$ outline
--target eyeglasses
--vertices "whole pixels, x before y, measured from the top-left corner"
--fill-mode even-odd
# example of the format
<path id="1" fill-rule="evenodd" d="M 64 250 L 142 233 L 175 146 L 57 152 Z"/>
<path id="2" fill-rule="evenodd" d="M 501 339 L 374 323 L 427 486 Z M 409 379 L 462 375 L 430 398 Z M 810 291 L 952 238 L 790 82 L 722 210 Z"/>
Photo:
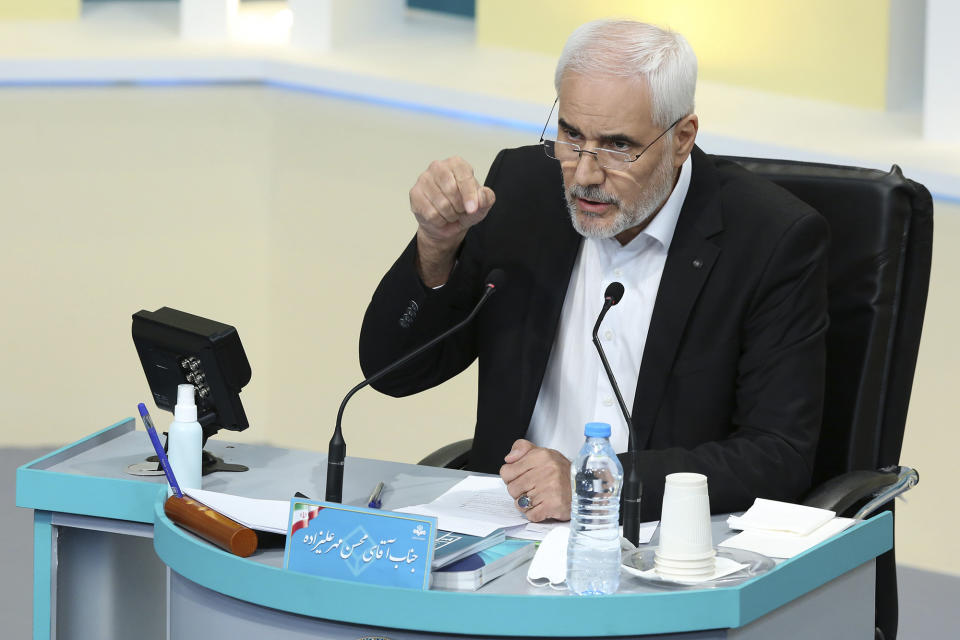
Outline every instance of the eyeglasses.
<path id="1" fill-rule="evenodd" d="M 683 117 L 677 119 L 637 154 L 632 154 L 616 150 L 601 148 L 585 149 L 576 144 L 544 138 L 545 131 L 549 123 L 559 98 L 556 98 L 541 134 L 539 143 L 547 156 L 561 162 L 578 162 L 584 153 L 594 156 L 602 168 L 614 170 L 627 170 L 633 162 L 635 162 L 655 143 L 681 121 Z"/>

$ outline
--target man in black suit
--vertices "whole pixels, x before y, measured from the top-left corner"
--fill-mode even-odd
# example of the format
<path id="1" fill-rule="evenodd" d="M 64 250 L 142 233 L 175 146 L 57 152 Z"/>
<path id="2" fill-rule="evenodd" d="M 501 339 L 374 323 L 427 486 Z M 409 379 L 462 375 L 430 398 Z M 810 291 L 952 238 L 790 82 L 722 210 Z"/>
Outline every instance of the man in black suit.
<path id="1" fill-rule="evenodd" d="M 794 501 L 808 488 L 823 407 L 827 223 L 813 210 L 784 191 L 733 164 L 705 154 L 695 146 L 699 118 L 692 112 L 697 60 L 681 35 L 633 21 L 597 21 L 580 27 L 569 39 L 557 67 L 558 140 L 499 153 L 482 187 L 465 161 L 455 158 L 432 163 L 410 192 L 411 208 L 419 223 L 417 234 L 378 287 L 365 316 L 360 343 L 361 366 L 368 375 L 463 318 L 478 300 L 485 275 L 495 266 L 506 270 L 508 282 L 469 327 L 374 386 L 387 394 L 406 395 L 440 384 L 479 358 L 479 397 L 470 468 L 501 474 L 511 495 L 533 503 L 524 511 L 531 521 L 570 518 L 570 468 L 585 422 L 602 417 L 613 424 L 615 449 L 626 451 L 626 434 L 589 339 L 608 283 L 622 280 L 628 293 L 605 319 L 607 346 L 633 420 L 639 451 L 635 456 L 644 486 L 642 519 L 659 518 L 665 474 L 684 470 L 708 475 L 712 510 L 719 513 L 747 508 L 756 496 Z"/>

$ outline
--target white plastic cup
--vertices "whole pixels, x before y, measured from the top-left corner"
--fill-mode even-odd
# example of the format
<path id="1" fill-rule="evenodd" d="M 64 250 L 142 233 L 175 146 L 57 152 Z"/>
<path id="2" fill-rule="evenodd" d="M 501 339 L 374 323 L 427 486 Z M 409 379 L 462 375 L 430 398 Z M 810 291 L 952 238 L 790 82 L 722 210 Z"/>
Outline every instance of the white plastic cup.
<path id="1" fill-rule="evenodd" d="M 655 561 L 657 566 L 669 569 L 674 569 L 680 571 L 698 571 L 704 568 L 712 567 L 714 563 L 714 555 L 700 560 L 686 561 L 664 558 L 655 553 Z"/>
<path id="2" fill-rule="evenodd" d="M 677 561 L 691 563 L 690 568 L 705 567 L 713 568 L 715 551 L 713 547 L 707 479 L 705 475 L 693 473 L 674 473 L 666 476 L 664 495 L 661 517 L 659 546 L 656 555 L 666 561 Z"/>
<path id="3" fill-rule="evenodd" d="M 657 573 L 663 578 L 685 580 L 699 578 L 708 578 L 712 576 L 715 568 L 712 562 L 710 566 L 705 567 L 698 569 L 683 570 L 667 567 L 663 567 L 659 564 L 655 564 Z"/>

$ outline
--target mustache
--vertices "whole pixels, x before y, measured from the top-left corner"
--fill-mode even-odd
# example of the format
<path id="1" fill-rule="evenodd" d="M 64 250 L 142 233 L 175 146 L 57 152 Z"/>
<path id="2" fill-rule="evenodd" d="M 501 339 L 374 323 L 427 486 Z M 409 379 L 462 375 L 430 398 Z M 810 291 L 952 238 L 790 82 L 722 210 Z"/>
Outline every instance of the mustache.
<path id="1" fill-rule="evenodd" d="M 569 190 L 570 195 L 574 198 L 579 198 L 596 202 L 611 204 L 620 205 L 620 200 L 616 197 L 607 193 L 597 185 L 583 186 L 585 185 L 573 185 Z"/>

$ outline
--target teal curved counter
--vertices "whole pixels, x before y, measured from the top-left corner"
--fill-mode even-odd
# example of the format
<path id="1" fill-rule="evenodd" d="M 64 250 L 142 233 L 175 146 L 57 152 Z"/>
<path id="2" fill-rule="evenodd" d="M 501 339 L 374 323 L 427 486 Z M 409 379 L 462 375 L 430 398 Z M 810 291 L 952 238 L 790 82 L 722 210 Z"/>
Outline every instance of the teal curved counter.
<path id="1" fill-rule="evenodd" d="M 126 617 L 115 612 L 131 589 L 117 586 L 113 577 L 100 584 L 77 580 L 74 588 L 58 572 L 76 560 L 63 557 L 56 541 L 71 540 L 70 528 L 99 531 L 105 536 L 135 536 L 149 546 L 138 548 L 136 562 L 144 565 L 152 554 L 157 567 L 143 607 L 165 604 L 161 622 L 170 638 L 201 637 L 205 632 L 233 638 L 251 638 L 360 637 L 415 638 L 429 633 L 444 637 L 665 637 L 693 633 L 695 638 L 755 638 L 790 635 L 800 630 L 815 637 L 873 637 L 873 558 L 892 547 L 892 518 L 886 513 L 863 523 L 745 583 L 731 587 L 675 591 L 656 588 L 625 574 L 618 594 L 601 597 L 576 597 L 564 592 L 534 588 L 525 581 L 526 565 L 485 585 L 478 592 L 426 591 L 366 585 L 283 570 L 283 548 L 262 549 L 246 560 L 224 552 L 172 523 L 163 512 L 164 489 L 160 478 L 139 478 L 126 474 L 125 467 L 150 454 L 148 436 L 126 420 L 18 469 L 17 505 L 35 509 L 35 637 L 124 637 L 141 616 L 132 608 Z M 227 461 L 250 465 L 249 473 L 218 473 L 204 478 L 204 488 L 258 498 L 282 499 L 299 491 L 308 495 L 323 495 L 325 454 L 222 442 L 211 440 L 207 448 Z M 427 501 L 454 485 L 463 472 L 380 461 L 350 458 L 346 466 L 344 504 L 363 504 L 373 480 L 385 480 L 384 509 Z M 86 591 L 107 589 L 111 615 L 74 613 L 69 630 L 57 619 L 65 598 L 83 598 Z M 87 557 L 80 545 L 103 546 L 86 533 L 77 536 L 78 556 Z M 714 531 L 725 537 L 724 525 L 718 519 Z"/>

